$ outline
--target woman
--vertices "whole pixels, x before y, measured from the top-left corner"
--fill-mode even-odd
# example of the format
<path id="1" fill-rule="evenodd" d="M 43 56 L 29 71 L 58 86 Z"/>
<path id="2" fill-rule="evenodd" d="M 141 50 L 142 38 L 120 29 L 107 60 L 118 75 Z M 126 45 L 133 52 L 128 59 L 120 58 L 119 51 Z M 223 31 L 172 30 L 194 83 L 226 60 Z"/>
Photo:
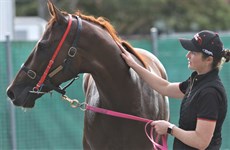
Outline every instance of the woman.
<path id="1" fill-rule="evenodd" d="M 171 83 L 150 72 L 136 63 L 129 53 L 124 48 L 122 55 L 123 58 L 129 66 L 133 69 L 155 90 L 164 95 L 174 98 L 182 99 L 180 114 L 179 125 L 178 127 L 171 123 L 163 120 L 153 121 L 151 124 L 155 129 L 158 134 L 165 134 L 169 133 L 175 137 L 173 147 L 176 150 L 199 149 L 220 149 L 221 143 L 221 130 L 227 111 L 227 99 L 225 90 L 218 74 L 221 66 L 223 62 L 228 62 L 230 58 L 230 50 L 223 50 L 223 45 L 217 33 L 205 30 L 196 34 L 192 40 L 184 39 L 180 39 L 180 43 L 184 49 L 189 50 L 186 56 L 188 60 L 188 68 L 194 71 L 185 82 Z"/>

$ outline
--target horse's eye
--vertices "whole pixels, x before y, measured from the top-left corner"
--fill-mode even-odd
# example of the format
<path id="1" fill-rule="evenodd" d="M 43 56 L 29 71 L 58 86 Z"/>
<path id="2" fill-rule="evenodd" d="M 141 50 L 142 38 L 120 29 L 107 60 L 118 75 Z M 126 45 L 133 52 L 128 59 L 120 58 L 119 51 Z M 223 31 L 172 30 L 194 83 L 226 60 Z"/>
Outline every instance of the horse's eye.
<path id="1" fill-rule="evenodd" d="M 47 48 L 48 46 L 48 45 L 46 41 L 40 41 L 38 44 L 38 48 L 41 49 Z"/>

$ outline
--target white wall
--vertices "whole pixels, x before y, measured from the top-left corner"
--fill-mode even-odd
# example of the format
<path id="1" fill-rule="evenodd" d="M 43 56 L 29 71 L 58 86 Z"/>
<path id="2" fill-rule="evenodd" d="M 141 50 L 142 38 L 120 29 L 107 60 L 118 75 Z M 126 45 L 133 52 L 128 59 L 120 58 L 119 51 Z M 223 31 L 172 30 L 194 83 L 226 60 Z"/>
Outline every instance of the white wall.
<path id="1" fill-rule="evenodd" d="M 5 41 L 6 37 L 6 35 L 9 35 L 11 40 L 12 38 L 13 40 L 13 19 L 15 15 L 15 1 L 13 0 L 0 0 L 0 41 Z"/>
<path id="2" fill-rule="evenodd" d="M 0 41 L 4 41 L 6 40 L 6 36 L 9 35 L 10 36 L 10 40 L 27 40 L 31 41 L 35 40 L 39 40 L 41 36 L 45 29 L 45 26 L 47 22 L 43 19 L 38 17 L 15 17 L 15 0 L 0 0 Z"/>
<path id="3" fill-rule="evenodd" d="M 41 37 L 45 29 L 45 27 L 47 23 L 44 19 L 37 17 L 16 17 L 14 21 L 15 22 L 14 31 L 14 40 L 25 40 L 30 41 L 39 40 Z"/>

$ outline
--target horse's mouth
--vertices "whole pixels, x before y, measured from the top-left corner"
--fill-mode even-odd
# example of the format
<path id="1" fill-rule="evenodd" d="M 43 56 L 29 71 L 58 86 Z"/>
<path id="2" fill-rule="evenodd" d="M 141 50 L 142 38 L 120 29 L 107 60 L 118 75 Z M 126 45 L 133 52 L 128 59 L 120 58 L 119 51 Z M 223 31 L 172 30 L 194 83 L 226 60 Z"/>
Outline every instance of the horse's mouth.
<path id="1" fill-rule="evenodd" d="M 13 90 L 8 89 L 7 92 L 8 97 L 10 98 L 12 103 L 16 106 L 20 106 L 26 108 L 33 108 L 35 104 L 36 99 L 37 99 L 43 95 L 33 94 L 32 94 L 26 90 L 26 89 L 19 93 L 17 92 L 13 92 Z"/>
<path id="2" fill-rule="evenodd" d="M 31 98 L 27 97 L 24 99 L 11 99 L 11 102 L 16 106 L 18 106 L 26 108 L 33 108 L 35 104 L 35 100 L 33 99 L 29 99 Z"/>
<path id="3" fill-rule="evenodd" d="M 24 100 L 26 101 L 22 104 L 17 101 L 19 100 L 11 100 L 12 102 L 15 106 L 19 106 L 25 108 L 33 108 L 35 104 L 35 101 L 29 100 Z"/>

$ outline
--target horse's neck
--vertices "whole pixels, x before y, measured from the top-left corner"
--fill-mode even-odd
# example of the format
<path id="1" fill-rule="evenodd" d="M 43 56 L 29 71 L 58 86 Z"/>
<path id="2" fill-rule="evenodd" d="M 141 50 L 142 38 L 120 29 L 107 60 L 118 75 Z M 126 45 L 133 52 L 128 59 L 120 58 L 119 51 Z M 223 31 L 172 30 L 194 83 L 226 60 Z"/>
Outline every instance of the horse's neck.
<path id="1" fill-rule="evenodd" d="M 126 108 L 130 106 L 135 100 L 138 97 L 140 97 L 138 90 L 140 82 L 139 81 L 140 79 L 138 75 L 131 68 L 130 71 L 127 65 L 124 61 L 119 54 L 119 57 L 116 58 L 116 55 L 106 55 L 104 56 L 108 57 L 108 62 L 104 62 L 104 64 L 95 64 L 95 66 L 92 66 L 93 70 L 93 71 L 92 75 L 95 81 L 99 94 L 100 98 L 104 103 L 113 105 L 118 105 L 119 109 L 122 105 Z"/>
<path id="2" fill-rule="evenodd" d="M 85 29 L 89 29 L 93 30 L 93 32 L 86 32 L 86 30 L 81 38 L 85 41 L 89 41 L 86 43 L 81 43 L 80 47 L 84 47 L 85 50 L 81 50 L 81 54 L 84 58 L 82 59 L 84 60 L 82 68 L 83 72 L 87 72 L 92 75 L 97 87 L 98 93 L 99 91 L 100 101 L 103 100 L 103 102 L 114 102 L 118 104 L 125 101 L 128 102 L 127 97 L 131 99 L 136 95 L 132 92 L 138 91 L 136 86 L 137 82 L 132 79 L 127 65 L 121 56 L 121 51 L 112 37 L 103 29 L 99 28 L 95 29 L 95 25 L 87 22 L 84 22 Z"/>
<path id="3" fill-rule="evenodd" d="M 103 64 L 98 62 L 99 63 L 95 63 L 95 66 L 92 66 L 93 70 L 93 71 L 92 75 L 98 87 L 99 88 L 103 89 L 103 92 L 106 89 L 116 90 L 123 85 L 125 85 L 127 80 L 128 80 L 129 76 L 127 67 L 121 59 L 117 59 L 113 57 L 108 58 L 110 57 L 107 55 L 106 55 L 108 62 L 103 62 Z"/>

